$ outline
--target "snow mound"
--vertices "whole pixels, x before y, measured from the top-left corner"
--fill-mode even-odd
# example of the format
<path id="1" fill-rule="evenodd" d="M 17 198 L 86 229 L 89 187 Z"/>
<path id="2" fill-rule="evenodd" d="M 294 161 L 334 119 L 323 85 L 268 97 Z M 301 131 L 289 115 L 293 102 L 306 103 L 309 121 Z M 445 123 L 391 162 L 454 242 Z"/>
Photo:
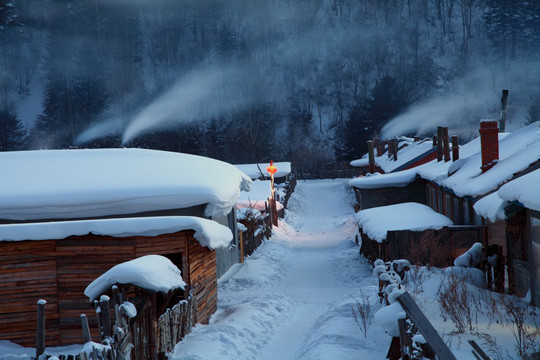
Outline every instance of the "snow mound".
<path id="1" fill-rule="evenodd" d="M 105 292 L 115 284 L 131 284 L 144 289 L 156 292 L 167 292 L 174 289 L 181 288 L 183 289 L 186 285 L 181 276 L 180 270 L 168 258 L 158 255 L 148 255 L 133 260 L 116 265 L 103 274 L 87 286 L 84 292 L 87 297 L 92 301 Z"/>

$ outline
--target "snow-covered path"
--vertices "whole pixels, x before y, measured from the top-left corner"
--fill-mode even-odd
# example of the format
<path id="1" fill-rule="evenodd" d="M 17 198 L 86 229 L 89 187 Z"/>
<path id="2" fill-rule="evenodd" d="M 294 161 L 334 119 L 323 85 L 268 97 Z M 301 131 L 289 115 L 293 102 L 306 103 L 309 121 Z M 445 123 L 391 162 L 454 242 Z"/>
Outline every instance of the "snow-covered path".
<path id="1" fill-rule="evenodd" d="M 210 325 L 200 325 L 178 345 L 171 357 L 178 359 L 358 359 L 361 353 L 370 358 L 383 358 L 389 338 L 381 332 L 381 344 L 364 338 L 352 315 L 352 309 L 360 287 L 364 294 L 374 296 L 376 292 L 376 282 L 370 267 L 358 254 L 358 247 L 353 241 L 357 229 L 352 219 L 354 196 L 345 180 L 300 181 L 290 201 L 287 215 L 278 228 L 274 228 L 273 236 L 242 264 L 237 264 L 220 279 L 218 310 L 211 320 Z"/>

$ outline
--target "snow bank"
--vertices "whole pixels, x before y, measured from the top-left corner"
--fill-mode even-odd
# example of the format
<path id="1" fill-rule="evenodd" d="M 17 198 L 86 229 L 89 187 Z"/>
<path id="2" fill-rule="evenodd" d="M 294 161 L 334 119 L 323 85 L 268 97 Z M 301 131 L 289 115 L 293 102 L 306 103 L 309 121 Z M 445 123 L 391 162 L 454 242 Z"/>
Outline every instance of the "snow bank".
<path id="1" fill-rule="evenodd" d="M 540 212 L 540 193 L 539 189 L 540 179 L 540 169 L 539 169 L 532 172 L 510 182 L 502 186 L 498 191 L 498 195 L 504 200 L 512 202 L 513 201 L 518 201 L 526 207 Z"/>
<path id="2" fill-rule="evenodd" d="M 66 221 L 35 223 L 13 224 L 0 225 L 0 241 L 42 240 L 55 239 L 63 239 L 69 236 L 82 236 L 91 233 L 97 235 L 120 237 L 139 236 L 154 236 L 186 230 L 195 230 L 194 237 L 204 246 L 214 249 L 228 246 L 233 237 L 230 229 L 214 221 L 197 217 L 186 217 L 175 216 L 173 217 L 150 217 L 71 221 Z"/>
<path id="3" fill-rule="evenodd" d="M 417 174 L 415 169 L 411 169 L 407 170 L 401 171 L 395 173 L 385 174 L 376 173 L 367 175 L 363 177 L 359 177 L 354 179 L 349 182 L 351 186 L 361 189 L 373 189 L 387 187 L 402 187 L 406 186 L 412 182 L 416 179 Z"/>
<path id="4" fill-rule="evenodd" d="M 481 216 L 488 219 L 492 222 L 495 222 L 499 220 L 505 220 L 506 216 L 504 210 L 504 208 L 508 205 L 508 201 L 501 199 L 498 193 L 495 192 L 482 198 L 476 202 L 473 206 L 476 213 Z"/>
<path id="5" fill-rule="evenodd" d="M 386 240 L 388 231 L 405 230 L 411 230 L 420 231 L 428 229 L 438 229 L 454 224 L 449 218 L 434 211 L 428 206 L 417 203 L 405 203 L 379 207 L 359 211 L 355 216 L 357 223 L 370 238 L 379 242 Z"/>
<path id="6" fill-rule="evenodd" d="M 103 274 L 87 286 L 84 293 L 92 301 L 105 292 L 115 284 L 131 284 L 144 289 L 156 292 L 167 292 L 174 289 L 181 288 L 183 289 L 186 285 L 181 276 L 180 270 L 168 258 L 158 255 L 149 255 L 116 265 Z"/>
<path id="7" fill-rule="evenodd" d="M 237 168 L 248 176 L 253 180 L 261 178 L 261 171 L 266 178 L 271 178 L 266 169 L 269 165 L 269 163 L 261 163 L 259 164 L 243 164 L 235 165 Z M 274 165 L 277 169 L 277 171 L 274 175 L 275 178 L 279 178 L 288 175 L 291 171 L 291 162 L 274 162 Z"/>
<path id="8" fill-rule="evenodd" d="M 249 191 L 252 180 L 232 165 L 216 160 L 194 155 L 143 149 L 85 149 L 81 150 L 52 150 L 5 152 L 0 153 L 0 167 L 4 173 L 0 180 L 0 212 L 3 219 L 24 220 L 94 217 L 183 208 L 206 204 L 205 215 L 217 217 L 227 214 L 237 201 L 241 190 Z"/>

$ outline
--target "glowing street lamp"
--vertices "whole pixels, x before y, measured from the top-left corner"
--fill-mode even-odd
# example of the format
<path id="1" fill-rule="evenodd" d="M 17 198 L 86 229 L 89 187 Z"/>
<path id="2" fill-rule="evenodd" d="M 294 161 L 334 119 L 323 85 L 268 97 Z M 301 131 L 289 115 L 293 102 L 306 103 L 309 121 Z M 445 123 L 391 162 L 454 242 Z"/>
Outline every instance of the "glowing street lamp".
<path id="1" fill-rule="evenodd" d="M 271 180 L 271 195 L 272 213 L 273 225 L 278 226 L 277 213 L 276 201 L 275 196 L 274 179 L 274 175 L 277 171 L 277 168 L 274 166 L 273 161 L 270 161 L 270 165 L 266 168 L 267 172 L 270 174 Z"/>

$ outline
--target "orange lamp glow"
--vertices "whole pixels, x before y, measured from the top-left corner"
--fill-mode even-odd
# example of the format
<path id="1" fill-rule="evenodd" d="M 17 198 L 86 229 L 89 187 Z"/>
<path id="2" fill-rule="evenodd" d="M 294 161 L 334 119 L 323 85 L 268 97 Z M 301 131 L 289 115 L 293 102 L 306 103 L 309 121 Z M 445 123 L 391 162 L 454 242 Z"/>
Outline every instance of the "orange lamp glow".
<path id="1" fill-rule="evenodd" d="M 271 165 L 266 168 L 266 169 L 268 173 L 272 175 L 276 173 L 277 172 L 277 168 L 273 165 L 273 161 L 271 161 L 270 164 Z"/>

